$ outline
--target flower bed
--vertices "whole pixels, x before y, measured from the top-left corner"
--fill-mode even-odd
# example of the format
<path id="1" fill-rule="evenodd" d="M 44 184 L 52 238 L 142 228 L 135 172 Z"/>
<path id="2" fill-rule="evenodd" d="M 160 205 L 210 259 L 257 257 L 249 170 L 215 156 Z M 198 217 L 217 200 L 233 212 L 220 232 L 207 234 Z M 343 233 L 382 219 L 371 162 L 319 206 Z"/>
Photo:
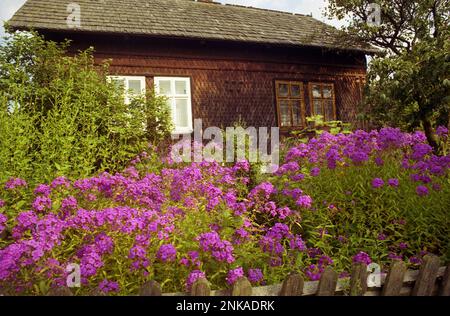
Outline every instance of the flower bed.
<path id="1" fill-rule="evenodd" d="M 251 167 L 245 160 L 232 166 L 223 166 L 213 162 L 194 163 L 190 165 L 171 164 L 157 173 L 146 173 L 146 166 L 153 161 L 143 152 L 123 173 L 112 175 L 105 173 L 95 177 L 70 181 L 63 177 L 31 189 L 23 179 L 10 179 L 0 191 L 0 281 L 0 287 L 17 294 L 46 294 L 51 288 L 65 285 L 69 274 L 65 268 L 70 264 L 79 264 L 81 269 L 81 287 L 74 290 L 78 294 L 90 294 L 96 291 L 112 294 L 138 294 L 140 286 L 149 280 L 155 280 L 161 284 L 163 292 L 187 292 L 198 278 L 207 277 L 213 290 L 226 288 L 245 275 L 254 286 L 277 284 L 292 271 L 304 274 L 306 279 L 318 280 L 326 267 L 331 265 L 344 278 L 350 271 L 352 262 L 378 262 L 384 269 L 393 260 L 405 260 L 410 267 L 417 267 L 426 252 L 449 258 L 450 214 L 449 156 L 434 156 L 422 133 L 407 134 L 391 128 L 368 133 L 361 131 L 348 135 L 333 135 L 326 133 L 306 143 L 298 144 L 287 151 L 284 163 L 274 175 L 268 176 L 255 187 L 249 187 Z"/>

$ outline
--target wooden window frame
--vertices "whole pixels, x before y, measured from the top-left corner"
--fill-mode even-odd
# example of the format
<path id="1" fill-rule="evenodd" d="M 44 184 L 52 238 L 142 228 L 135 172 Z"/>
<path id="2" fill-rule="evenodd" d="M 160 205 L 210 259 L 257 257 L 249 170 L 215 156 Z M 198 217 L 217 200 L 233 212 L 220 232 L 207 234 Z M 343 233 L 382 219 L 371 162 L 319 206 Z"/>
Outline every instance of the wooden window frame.
<path id="1" fill-rule="evenodd" d="M 146 89 L 146 77 L 144 76 L 128 76 L 110 75 L 112 76 L 107 76 L 107 80 L 112 83 L 112 80 L 124 80 L 124 90 L 125 88 L 124 94 L 125 100 L 125 104 L 129 105 L 131 102 L 131 97 L 132 97 L 129 92 L 129 81 L 132 80 L 140 81 L 142 89 L 141 93 L 145 95 Z"/>
<path id="2" fill-rule="evenodd" d="M 305 98 L 305 92 L 304 88 L 305 86 L 302 81 L 288 80 L 275 80 L 276 99 L 276 103 L 278 122 L 278 126 L 282 129 L 286 130 L 302 128 L 306 127 L 306 121 Z M 280 103 L 281 100 L 294 101 L 300 101 L 300 107 L 301 125 L 293 125 L 293 110 L 291 106 L 289 107 L 290 111 L 291 125 L 289 126 L 282 126 Z M 279 84 L 287 84 L 289 93 L 287 97 L 280 96 L 279 91 Z M 300 85 L 300 93 L 299 97 L 291 97 L 291 85 Z"/>
<path id="3" fill-rule="evenodd" d="M 322 109 L 323 113 L 323 117 L 325 113 L 324 104 L 324 100 L 329 100 L 331 99 L 333 107 L 333 120 L 337 120 L 336 100 L 335 87 L 334 83 L 330 82 L 309 82 L 308 85 L 309 95 L 309 99 L 312 117 L 313 116 L 317 115 L 316 114 L 314 110 L 314 101 L 317 100 L 321 100 L 322 102 Z M 324 98 L 323 95 L 323 88 L 324 86 L 328 86 L 331 87 L 332 98 Z M 321 93 L 321 97 L 319 98 L 313 96 L 313 87 L 316 86 L 320 86 Z M 325 116 L 323 120 L 326 120 Z"/>
<path id="4" fill-rule="evenodd" d="M 154 83 L 156 95 L 168 97 L 169 105 L 171 109 L 174 126 L 175 128 L 172 134 L 176 135 L 185 134 L 189 134 L 193 132 L 192 96 L 191 91 L 191 77 L 176 77 L 158 76 L 154 78 Z M 175 101 L 178 98 L 187 98 L 187 115 L 188 127 L 180 127 L 175 124 L 176 120 L 174 116 L 176 112 Z M 171 87 L 172 95 L 168 96 L 160 93 L 159 84 L 160 81 L 171 81 Z M 186 94 L 179 95 L 175 93 L 175 81 L 182 81 L 186 82 Z"/>

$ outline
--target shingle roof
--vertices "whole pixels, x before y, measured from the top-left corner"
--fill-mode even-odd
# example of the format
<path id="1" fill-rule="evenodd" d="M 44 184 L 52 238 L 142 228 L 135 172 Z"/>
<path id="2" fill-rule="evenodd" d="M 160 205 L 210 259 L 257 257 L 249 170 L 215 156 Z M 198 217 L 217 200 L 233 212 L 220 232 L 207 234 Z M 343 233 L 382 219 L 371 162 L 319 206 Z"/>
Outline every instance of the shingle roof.
<path id="1" fill-rule="evenodd" d="M 81 26 L 76 32 L 88 32 L 186 38 L 287 45 L 322 47 L 326 48 L 375 52 L 371 46 L 363 44 L 358 44 L 353 41 L 349 44 L 342 40 L 342 33 L 333 27 L 328 25 L 309 16 L 234 5 L 227 5 L 190 0 L 38 0 L 28 0 L 16 13 L 9 22 L 10 28 L 22 30 L 26 29 L 66 31 L 75 31 L 66 24 L 68 14 L 67 5 L 72 2 L 79 4 L 81 9 Z"/>

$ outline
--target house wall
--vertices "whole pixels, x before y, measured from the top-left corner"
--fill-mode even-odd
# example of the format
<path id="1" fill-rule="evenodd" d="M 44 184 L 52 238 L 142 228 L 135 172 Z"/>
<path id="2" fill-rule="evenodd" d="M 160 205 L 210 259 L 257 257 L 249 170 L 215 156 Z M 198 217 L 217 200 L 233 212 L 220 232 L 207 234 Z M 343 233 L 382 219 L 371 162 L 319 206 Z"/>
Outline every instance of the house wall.
<path id="1" fill-rule="evenodd" d="M 306 88 L 308 82 L 332 82 L 335 86 L 337 119 L 356 124 L 357 106 L 361 98 L 362 84 L 366 74 L 366 62 L 364 54 L 337 53 L 320 49 L 295 48 L 218 42 L 209 42 L 189 40 L 157 39 L 108 36 L 65 35 L 73 41 L 71 47 L 72 53 L 91 46 L 95 48 L 95 62 L 100 63 L 107 59 L 111 59 L 111 75 L 147 76 L 147 87 L 153 87 L 153 76 L 179 76 L 191 78 L 193 119 L 202 118 L 204 126 L 230 126 L 241 117 L 250 126 L 278 126 L 275 92 L 275 80 L 304 81 L 305 91 L 306 117 L 310 115 L 309 96 Z M 61 35 L 47 34 L 49 39 L 62 40 Z"/>

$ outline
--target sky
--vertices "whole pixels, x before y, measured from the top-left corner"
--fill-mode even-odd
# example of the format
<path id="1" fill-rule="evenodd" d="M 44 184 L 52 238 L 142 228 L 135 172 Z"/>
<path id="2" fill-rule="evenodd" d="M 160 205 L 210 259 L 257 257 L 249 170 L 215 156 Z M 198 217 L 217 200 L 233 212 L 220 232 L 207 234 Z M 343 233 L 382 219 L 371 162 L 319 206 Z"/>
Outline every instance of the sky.
<path id="1" fill-rule="evenodd" d="M 342 25 L 342 22 L 335 20 L 328 20 L 322 16 L 323 11 L 327 4 L 327 0 L 214 0 L 217 2 L 257 7 L 304 14 L 311 14 L 312 12 L 313 17 L 338 27 Z M 14 13 L 25 3 L 25 0 L 0 0 L 0 37 L 4 36 L 3 22 L 11 18 Z M 76 0 L 72 1 L 76 3 Z"/>

